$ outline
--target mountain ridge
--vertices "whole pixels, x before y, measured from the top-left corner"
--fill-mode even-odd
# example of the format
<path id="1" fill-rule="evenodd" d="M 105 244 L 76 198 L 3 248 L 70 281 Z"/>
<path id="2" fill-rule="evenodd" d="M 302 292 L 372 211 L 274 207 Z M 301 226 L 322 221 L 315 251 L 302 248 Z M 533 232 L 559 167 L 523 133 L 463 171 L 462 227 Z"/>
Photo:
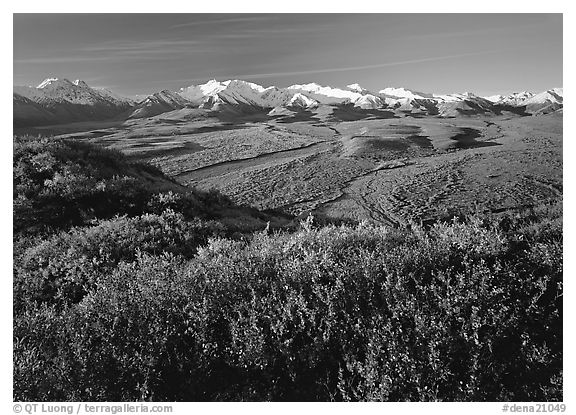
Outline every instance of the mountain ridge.
<path id="1" fill-rule="evenodd" d="M 486 114 L 499 114 L 503 111 L 510 111 L 517 114 L 539 115 L 561 110 L 563 106 L 563 88 L 554 88 L 538 93 L 523 91 L 510 94 L 481 97 L 473 93 L 436 94 L 421 92 L 402 87 L 387 87 L 375 92 L 365 89 L 357 83 L 347 85 L 345 89 L 312 83 L 291 85 L 285 88 L 273 86 L 266 87 L 250 82 L 236 79 L 224 81 L 211 80 L 203 84 L 186 86 L 177 91 L 163 90 L 149 95 L 138 101 L 102 88 L 92 88 L 85 82 L 78 79 L 72 82 L 65 78 L 49 77 L 36 86 L 14 86 L 13 108 L 15 125 L 31 125 L 54 124 L 82 120 L 99 120 L 117 117 L 124 118 L 145 118 L 188 107 L 199 108 L 211 111 L 230 109 L 237 111 L 262 111 L 280 113 L 278 109 L 285 108 L 291 111 L 306 110 L 323 106 L 343 106 L 364 110 L 389 110 L 402 113 L 446 117 Z"/>

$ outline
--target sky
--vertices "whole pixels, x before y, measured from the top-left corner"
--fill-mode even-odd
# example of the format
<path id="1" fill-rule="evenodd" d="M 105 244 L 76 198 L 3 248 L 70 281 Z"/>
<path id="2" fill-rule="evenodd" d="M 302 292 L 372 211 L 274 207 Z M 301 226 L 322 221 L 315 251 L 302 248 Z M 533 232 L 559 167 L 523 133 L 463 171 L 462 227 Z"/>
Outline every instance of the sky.
<path id="1" fill-rule="evenodd" d="M 447 93 L 470 91 L 481 95 L 504 94 L 521 90 L 539 91 L 562 86 L 562 14 L 277 14 L 13 14 L 13 85 L 37 85 L 47 77 L 81 79 L 95 87 L 105 87 L 125 95 L 146 94 L 165 89 L 175 90 L 210 80 L 242 79 L 263 85 L 285 87 L 293 84 L 314 82 L 335 87 L 356 83 L 370 90 L 377 91 L 386 87 L 404 87 L 424 92 Z"/>

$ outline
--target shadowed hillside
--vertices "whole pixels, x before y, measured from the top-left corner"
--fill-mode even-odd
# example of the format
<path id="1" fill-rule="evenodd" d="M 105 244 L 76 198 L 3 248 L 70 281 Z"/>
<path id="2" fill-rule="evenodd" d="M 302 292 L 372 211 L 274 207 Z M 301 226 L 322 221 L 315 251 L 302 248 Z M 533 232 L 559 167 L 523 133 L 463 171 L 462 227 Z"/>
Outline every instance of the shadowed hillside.
<path id="1" fill-rule="evenodd" d="M 273 226 L 289 222 L 286 215 L 268 215 L 251 208 L 237 206 L 226 197 L 214 191 L 203 191 L 191 190 L 166 177 L 159 169 L 148 164 L 131 161 L 120 152 L 81 141 L 25 136 L 14 138 L 14 159 L 13 164 L 14 178 L 14 230 L 16 234 L 22 233 L 49 232 L 70 227 L 91 225 L 96 221 L 122 215 L 132 216 L 160 212 L 164 209 L 170 208 L 182 214 L 187 218 L 218 219 L 227 223 L 231 229 L 248 230 L 263 229 L 270 220 Z"/>
<path id="2" fill-rule="evenodd" d="M 368 224 L 315 227 L 311 217 L 290 231 L 263 231 L 266 221 L 287 226 L 288 219 L 237 206 L 215 192 L 190 191 L 166 178 L 160 171 L 145 164 L 132 163 L 116 152 L 73 141 L 25 137 L 14 140 L 14 399 L 29 401 L 206 401 L 219 400 L 330 401 L 562 401 L 562 213 L 560 204 L 543 205 L 525 212 L 494 216 L 481 215 L 423 227 L 413 223 L 402 230 Z"/>

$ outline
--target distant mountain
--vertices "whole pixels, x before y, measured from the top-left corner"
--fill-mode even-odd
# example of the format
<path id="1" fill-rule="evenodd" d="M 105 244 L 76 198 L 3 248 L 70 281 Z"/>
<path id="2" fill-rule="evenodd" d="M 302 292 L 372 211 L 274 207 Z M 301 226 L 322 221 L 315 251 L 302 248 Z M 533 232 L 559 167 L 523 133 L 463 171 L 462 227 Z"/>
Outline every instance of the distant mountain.
<path id="1" fill-rule="evenodd" d="M 546 114 L 563 108 L 563 88 L 556 88 L 539 93 L 525 100 L 522 105 L 526 106 L 526 112 L 532 114 Z"/>
<path id="2" fill-rule="evenodd" d="M 493 102 L 485 98 L 480 97 L 470 93 L 465 93 L 460 100 L 453 100 L 455 101 L 445 100 L 438 104 L 439 115 L 445 117 L 455 117 L 461 115 L 492 114 L 498 113 L 498 111 Z"/>
<path id="3" fill-rule="evenodd" d="M 431 94 L 424 93 L 403 88 L 388 87 L 383 89 L 379 91 L 380 94 L 385 95 L 391 97 L 399 98 L 422 99 L 430 99 L 435 97 Z"/>
<path id="4" fill-rule="evenodd" d="M 292 85 L 286 89 L 296 91 L 315 100 L 320 104 L 329 105 L 338 105 L 343 104 L 352 106 L 361 109 L 379 109 L 386 108 L 392 104 L 396 104 L 395 100 L 388 102 L 382 97 L 378 93 L 374 93 L 362 87 L 358 84 L 352 84 L 347 86 L 348 90 L 341 89 L 328 86 L 324 86 L 314 83 L 299 85 Z"/>
<path id="5" fill-rule="evenodd" d="M 506 96 L 503 95 L 497 94 L 495 95 L 483 97 L 486 99 L 491 102 L 495 103 L 501 100 Z"/>
<path id="6" fill-rule="evenodd" d="M 100 120 L 112 118 L 145 118 L 188 107 L 199 108 L 208 111 L 227 111 L 234 114 L 241 114 L 249 112 L 263 112 L 272 115 L 288 114 L 304 110 L 309 111 L 319 107 L 326 108 L 323 112 L 330 111 L 330 107 L 343 107 L 346 111 L 385 110 L 406 115 L 452 117 L 486 114 L 501 114 L 506 111 L 520 115 L 538 115 L 563 110 L 563 88 L 556 88 L 537 94 L 525 91 L 511 94 L 481 97 L 472 93 L 436 94 L 421 92 L 401 87 L 388 87 L 375 92 L 370 91 L 355 83 L 347 85 L 344 89 L 312 83 L 292 85 L 286 88 L 266 87 L 242 80 L 212 81 L 182 88 L 177 92 L 165 90 L 135 99 L 128 98 L 103 89 L 92 88 L 80 80 L 72 82 L 66 79 L 48 78 L 36 87 L 15 86 L 13 102 L 15 126 L 54 124 L 85 120 Z"/>
<path id="7" fill-rule="evenodd" d="M 13 94 L 13 122 L 15 126 L 20 126 L 41 125 L 50 124 L 55 119 L 55 115 L 38 103 L 24 96 L 14 93 Z"/>
<path id="8" fill-rule="evenodd" d="M 136 106 L 130 114 L 128 118 L 146 118 L 186 107 L 190 103 L 180 95 L 176 93 L 166 90 L 152 94 L 136 105 Z"/>
<path id="9" fill-rule="evenodd" d="M 519 107 L 527 114 L 538 115 L 553 112 L 563 108 L 563 88 L 555 88 L 536 94 L 527 91 L 517 92 L 506 95 L 498 95 L 491 97 L 487 97 L 486 99 L 492 102 L 497 106 L 503 108 L 509 107 L 518 109 Z"/>
<path id="10" fill-rule="evenodd" d="M 307 108 L 305 109 L 316 107 L 320 104 L 318 103 L 319 102 L 300 93 L 295 93 L 289 101 L 284 105 L 288 107 L 297 108 Z"/>
<path id="11" fill-rule="evenodd" d="M 14 86 L 14 125 L 25 125 L 56 124 L 76 121 L 109 119 L 119 115 L 131 108 L 135 103 L 131 100 L 103 89 L 95 89 L 88 86 L 84 81 L 78 80 L 72 82 L 67 79 L 48 78 L 36 87 L 24 86 Z"/>
<path id="12" fill-rule="evenodd" d="M 296 85 L 289 86 L 287 89 L 301 93 L 317 101 L 322 104 L 332 105 L 353 102 L 363 95 L 357 92 L 324 86 L 314 83 L 308 83 L 310 84 Z"/>
<path id="13" fill-rule="evenodd" d="M 524 91 L 520 92 L 515 92 L 510 94 L 503 97 L 495 103 L 506 105 L 517 106 L 521 106 L 528 99 L 535 95 L 533 94 L 535 93 Z"/>
<path id="14" fill-rule="evenodd" d="M 179 94 L 194 105 L 206 107 L 208 103 L 215 105 L 229 104 L 230 105 L 243 105 L 263 107 L 267 107 L 266 102 L 261 96 L 265 92 L 266 88 L 256 84 L 239 80 L 230 80 L 223 82 L 219 82 L 215 80 L 211 80 L 205 84 L 199 85 L 194 85 L 180 89 Z"/>
<path id="15" fill-rule="evenodd" d="M 352 91 L 362 94 L 368 93 L 368 90 L 367 90 L 362 87 L 357 83 L 353 83 L 355 84 L 346 85 L 348 86 L 346 87 Z"/>

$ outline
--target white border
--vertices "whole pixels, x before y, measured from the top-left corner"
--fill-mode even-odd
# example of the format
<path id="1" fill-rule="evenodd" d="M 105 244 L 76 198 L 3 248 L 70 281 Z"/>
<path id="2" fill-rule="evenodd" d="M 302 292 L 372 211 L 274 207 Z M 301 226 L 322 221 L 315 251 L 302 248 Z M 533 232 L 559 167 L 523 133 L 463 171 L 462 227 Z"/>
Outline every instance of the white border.
<path id="1" fill-rule="evenodd" d="M 569 1 L 528 2 L 520 1 L 485 0 L 481 2 L 412 0 L 399 2 L 386 0 L 354 2 L 295 0 L 281 3 L 261 0 L 246 2 L 219 1 L 215 2 L 178 1 L 162 2 L 124 2 L 105 0 L 90 3 L 75 1 L 32 1 L 28 0 L 2 6 L 1 23 L 3 50 L 8 57 L 13 57 L 12 13 L 84 13 L 88 12 L 125 13 L 278 13 L 283 12 L 304 13 L 543 13 L 564 13 L 564 89 L 568 98 L 565 102 L 564 153 L 564 272 L 565 291 L 564 356 L 564 398 L 570 414 L 576 412 L 574 372 L 574 337 L 570 318 L 574 310 L 573 306 L 576 246 L 574 242 L 574 220 L 571 215 L 574 205 L 574 192 L 572 184 L 576 178 L 572 157 L 576 154 L 575 147 L 574 122 L 570 117 L 574 92 L 572 81 L 575 71 L 572 51 L 575 38 L 572 5 Z M 224 403 L 175 403 L 173 414 L 205 413 L 219 411 L 238 414 L 268 414 L 272 411 L 286 413 L 299 411 L 303 413 L 328 411 L 343 414 L 360 410 L 364 413 L 398 413 L 402 411 L 439 414 L 483 414 L 502 413 L 500 403 L 366 403 L 344 404 L 316 403 L 258 403 L 246 404 Z M 12 185 L 12 143 L 7 133 L 2 141 L 0 165 L 3 189 L 2 196 L 0 229 L 4 230 L 1 245 L 2 283 L 1 290 L 3 307 L 1 357 L 1 384 L 3 413 L 12 413 L 12 291 L 12 243 L 11 239 L 12 215 L 11 189 Z M 3 69 L 2 98 L 2 109 L 3 125 L 10 130 L 12 125 L 12 102 L 8 101 L 11 96 L 12 64 L 8 70 L 7 65 Z"/>

